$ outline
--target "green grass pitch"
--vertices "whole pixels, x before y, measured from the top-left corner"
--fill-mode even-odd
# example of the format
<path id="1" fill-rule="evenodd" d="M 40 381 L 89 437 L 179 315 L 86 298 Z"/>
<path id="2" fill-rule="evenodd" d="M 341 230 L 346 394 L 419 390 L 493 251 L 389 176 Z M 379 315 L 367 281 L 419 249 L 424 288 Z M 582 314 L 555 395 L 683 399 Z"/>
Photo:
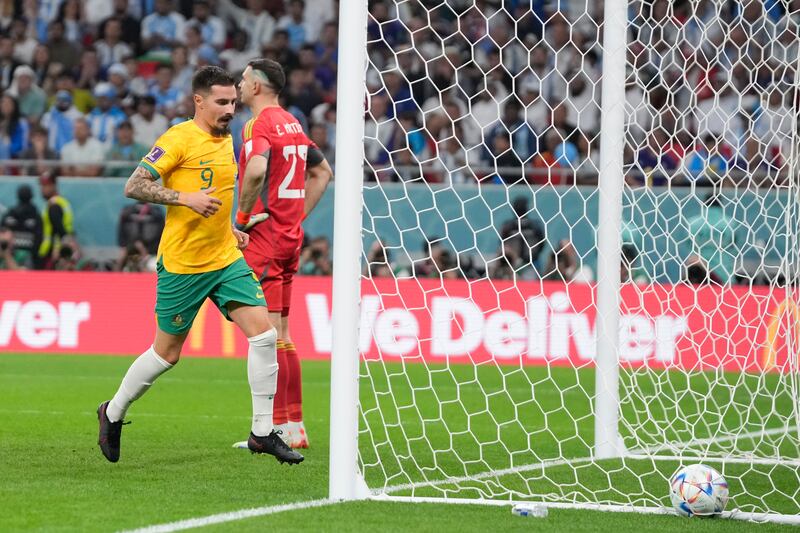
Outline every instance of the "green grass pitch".
<path id="1" fill-rule="evenodd" d="M 185 359 L 131 409 L 123 434 L 121 462 L 108 464 L 96 446 L 96 405 L 112 395 L 132 358 L 118 357 L 2 354 L 0 358 L 0 531 L 117 531 L 238 510 L 326 498 L 328 482 L 329 365 L 325 362 L 304 362 L 305 417 L 312 445 L 303 464 L 294 468 L 230 447 L 233 441 L 244 439 L 249 429 L 250 402 L 244 360 Z M 288 512 L 210 526 L 213 531 L 261 531 L 278 527 L 295 531 L 522 530 L 603 531 L 633 529 L 640 531 L 778 531 L 783 527 L 725 520 L 682 519 L 677 517 L 553 510 L 543 519 L 514 517 L 508 507 L 359 502 Z M 503 441 L 511 445 L 531 428 L 506 428 L 509 406 L 522 405 L 541 412 L 525 418 L 533 425 L 546 419 L 555 438 L 541 432 L 533 448 L 546 459 L 561 436 L 591 432 L 591 422 L 579 397 L 567 417 L 545 384 L 558 382 L 569 402 L 569 372 L 541 381 L 537 390 L 539 403 L 525 403 L 526 386 L 520 376 L 477 372 L 476 382 L 468 377 L 469 367 L 432 375 L 442 400 L 462 399 L 464 410 L 442 413 L 457 435 L 468 424 L 483 444 L 491 441 L 487 426 L 504 427 Z M 361 435 L 362 452 L 368 461 L 384 465 L 379 475 L 375 467 L 366 469 L 371 487 L 429 480 L 433 474 L 392 461 L 381 441 L 397 443 L 397 450 L 418 454 L 423 461 L 430 452 L 418 437 L 425 436 L 437 449 L 445 437 L 423 387 L 416 382 L 430 375 L 417 367 L 388 366 L 369 370 L 373 380 L 364 390 L 365 421 L 373 428 L 373 443 Z M 456 454 L 436 456 L 436 464 L 448 475 L 464 468 L 503 468 L 507 456 L 487 447 L 482 458 L 475 442 L 454 440 Z M 572 469 L 553 470 L 547 475 L 555 484 L 535 475 L 512 475 L 502 482 L 513 490 L 566 491 L 576 482 Z M 775 469 L 752 483 L 770 484 L 796 496 L 797 469 Z M 499 379 L 508 389 L 507 397 L 488 395 L 495 423 L 485 417 L 481 397 L 472 389 L 495 390 Z M 608 475 L 587 468 L 580 473 L 579 486 L 597 490 L 608 484 Z M 389 402 L 382 411 L 393 414 L 379 425 L 370 419 L 377 401 Z M 613 483 L 644 483 L 646 491 L 661 490 L 631 476 L 620 475 Z M 564 454 L 580 456 L 583 439 L 573 438 Z M 775 495 L 777 509 L 790 512 L 799 505 Z M 440 495 L 449 487 L 441 485 L 417 490 L 418 495 Z M 472 497 L 487 489 L 489 481 L 476 483 Z M 408 433 L 401 438 L 395 432 L 401 417 Z M 394 380 L 392 399 L 380 393 Z M 411 409 L 412 392 L 420 409 Z M 535 382 L 540 368 L 529 374 Z"/>

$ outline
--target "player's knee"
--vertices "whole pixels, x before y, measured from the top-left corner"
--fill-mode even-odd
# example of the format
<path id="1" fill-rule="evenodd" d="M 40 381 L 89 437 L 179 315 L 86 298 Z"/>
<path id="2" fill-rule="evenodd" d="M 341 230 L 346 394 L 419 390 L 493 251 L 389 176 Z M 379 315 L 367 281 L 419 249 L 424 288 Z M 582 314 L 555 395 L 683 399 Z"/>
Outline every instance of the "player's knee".
<path id="1" fill-rule="evenodd" d="M 163 354 L 161 351 L 157 351 L 158 354 L 163 360 L 172 365 L 179 363 L 181 352 L 180 348 L 168 348 L 163 350 Z"/>
<path id="2" fill-rule="evenodd" d="M 259 334 L 248 338 L 248 342 L 253 346 L 264 347 L 273 347 L 276 345 L 277 337 L 277 332 L 275 328 L 270 326 L 270 327 Z"/>

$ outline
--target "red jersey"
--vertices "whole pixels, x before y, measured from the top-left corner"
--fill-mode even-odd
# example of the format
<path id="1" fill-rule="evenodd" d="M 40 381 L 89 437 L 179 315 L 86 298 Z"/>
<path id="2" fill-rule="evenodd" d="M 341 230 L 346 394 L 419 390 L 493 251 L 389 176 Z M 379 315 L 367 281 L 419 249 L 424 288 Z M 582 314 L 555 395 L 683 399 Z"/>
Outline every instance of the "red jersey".
<path id="1" fill-rule="evenodd" d="M 240 190 L 247 163 L 252 156 L 261 155 L 267 158 L 268 164 L 266 178 L 252 211 L 253 214 L 267 212 L 270 218 L 250 229 L 250 242 L 246 250 L 247 255 L 254 253 L 262 257 L 286 259 L 299 255 L 303 237 L 301 222 L 304 209 L 305 187 L 305 175 L 309 149 L 319 151 L 315 144 L 305 135 L 300 124 L 294 116 L 280 107 L 267 107 L 256 117 L 247 122 L 242 132 L 243 143 L 240 154 L 239 165 Z"/>

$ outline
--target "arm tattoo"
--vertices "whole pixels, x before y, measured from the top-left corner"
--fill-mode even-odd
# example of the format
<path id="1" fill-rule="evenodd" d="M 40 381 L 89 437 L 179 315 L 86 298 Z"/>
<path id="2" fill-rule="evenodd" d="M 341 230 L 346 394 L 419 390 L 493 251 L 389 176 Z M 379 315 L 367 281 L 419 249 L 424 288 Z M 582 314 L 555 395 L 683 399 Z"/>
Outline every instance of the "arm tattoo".
<path id="1" fill-rule="evenodd" d="M 168 205 L 178 205 L 179 192 L 165 187 L 157 183 L 151 174 L 144 167 L 138 166 L 128 180 L 125 187 L 125 193 L 127 197 L 146 202 Z"/>
<path id="2" fill-rule="evenodd" d="M 262 170 L 262 165 L 260 161 L 251 160 L 247 162 L 241 184 L 241 191 L 239 201 L 239 209 L 244 212 L 250 212 L 255 204 L 258 197 L 263 188 L 264 182 L 269 171 L 270 151 L 268 148 L 261 156 L 266 160 L 266 169 Z"/>

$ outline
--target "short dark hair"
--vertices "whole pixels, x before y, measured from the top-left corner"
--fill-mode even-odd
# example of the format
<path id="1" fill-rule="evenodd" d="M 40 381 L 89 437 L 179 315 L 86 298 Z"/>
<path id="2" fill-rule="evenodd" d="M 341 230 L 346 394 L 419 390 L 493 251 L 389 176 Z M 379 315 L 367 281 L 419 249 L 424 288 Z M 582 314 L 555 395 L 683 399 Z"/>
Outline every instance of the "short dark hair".
<path id="1" fill-rule="evenodd" d="M 205 92 L 206 93 L 210 91 L 212 86 L 216 85 L 227 86 L 235 86 L 235 81 L 232 75 L 220 67 L 216 66 L 203 66 L 194 75 L 192 79 L 192 89 L 193 93 Z"/>
<path id="2" fill-rule="evenodd" d="M 253 70 L 257 70 L 265 75 L 270 84 L 276 93 L 280 94 L 286 83 L 286 77 L 282 66 L 277 62 L 273 60 L 265 58 L 260 58 L 249 61 L 248 64 Z"/>

